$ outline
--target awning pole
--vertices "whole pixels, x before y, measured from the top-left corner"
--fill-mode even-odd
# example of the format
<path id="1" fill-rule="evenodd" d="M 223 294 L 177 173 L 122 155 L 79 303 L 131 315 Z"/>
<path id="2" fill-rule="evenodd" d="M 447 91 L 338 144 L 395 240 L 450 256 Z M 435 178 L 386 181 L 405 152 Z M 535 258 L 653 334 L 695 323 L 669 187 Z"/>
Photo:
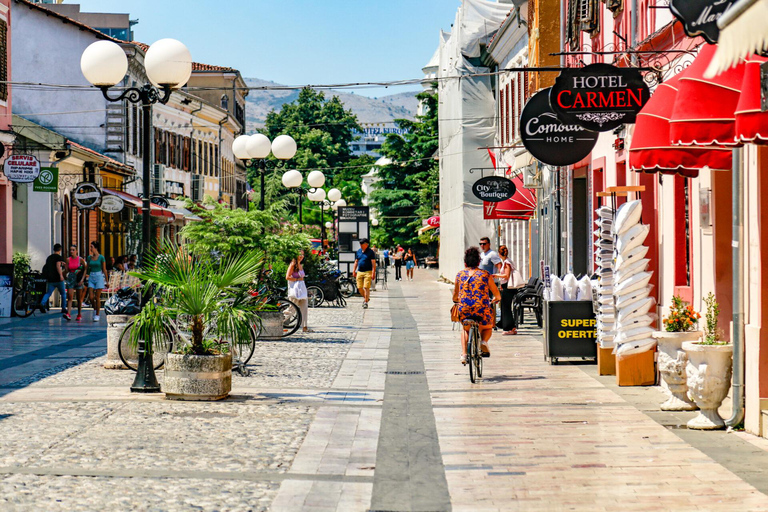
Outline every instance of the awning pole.
<path id="1" fill-rule="evenodd" d="M 734 427 L 742 422 L 744 415 L 744 334 L 743 311 L 743 280 L 744 276 L 743 263 L 744 250 L 743 243 L 743 206 L 742 201 L 744 181 L 742 152 L 742 148 L 733 148 L 732 153 L 732 216 L 733 220 L 732 231 L 732 289 L 733 311 L 732 315 L 733 329 L 733 372 L 732 391 L 733 409 L 732 416 L 725 422 L 727 426 Z"/>

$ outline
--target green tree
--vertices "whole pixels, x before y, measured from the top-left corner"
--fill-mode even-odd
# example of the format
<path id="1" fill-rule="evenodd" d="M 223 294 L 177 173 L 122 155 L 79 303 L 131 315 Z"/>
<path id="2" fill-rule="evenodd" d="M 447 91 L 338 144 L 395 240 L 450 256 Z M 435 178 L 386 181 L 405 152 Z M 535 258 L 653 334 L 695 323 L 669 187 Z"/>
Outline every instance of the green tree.
<path id="1" fill-rule="evenodd" d="M 415 96 L 423 103 L 424 115 L 417 116 L 416 120 L 396 120 L 399 127 L 405 130 L 404 134 L 388 134 L 381 151 L 382 155 L 388 157 L 393 163 L 378 168 L 379 181 L 375 184 L 372 199 L 373 206 L 379 213 L 379 226 L 374 232 L 374 242 L 381 246 L 397 244 L 410 245 L 426 242 L 428 237 L 419 241 L 418 232 L 423 220 L 433 215 L 438 205 L 439 189 L 439 162 L 433 158 L 438 148 L 438 134 L 437 95 L 427 92 L 423 92 Z"/>

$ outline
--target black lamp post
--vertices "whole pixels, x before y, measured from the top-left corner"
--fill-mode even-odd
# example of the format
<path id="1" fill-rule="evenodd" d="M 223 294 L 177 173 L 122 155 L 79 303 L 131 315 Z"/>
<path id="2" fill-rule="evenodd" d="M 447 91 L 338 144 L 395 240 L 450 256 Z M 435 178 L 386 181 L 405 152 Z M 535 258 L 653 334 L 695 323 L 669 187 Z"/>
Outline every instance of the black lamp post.
<path id="1" fill-rule="evenodd" d="M 233 144 L 233 152 L 236 157 L 244 161 L 247 169 L 259 171 L 260 179 L 260 210 L 265 210 L 265 174 L 277 168 L 277 163 L 267 159 L 271 152 L 278 160 L 285 161 L 290 160 L 296 154 L 297 147 L 295 140 L 287 135 L 280 135 L 271 142 L 265 135 L 257 133 L 252 135 L 242 135 L 236 138 Z"/>
<path id="2" fill-rule="evenodd" d="M 185 45 L 173 39 L 162 39 L 153 44 L 146 53 L 144 63 L 149 83 L 139 87 L 132 87 L 124 89 L 115 96 L 110 96 L 109 90 L 124 79 L 128 69 L 128 62 L 124 50 L 116 43 L 105 40 L 96 42 L 88 46 L 81 56 L 81 69 L 86 79 L 92 84 L 100 89 L 105 99 L 110 102 L 120 102 L 124 100 L 141 104 L 143 116 L 142 131 L 142 178 L 143 182 L 142 213 L 142 265 L 146 261 L 149 254 L 152 236 L 150 219 L 151 209 L 151 160 L 153 152 L 152 141 L 152 105 L 158 102 L 164 104 L 169 101 L 172 91 L 186 84 L 191 74 L 191 56 Z M 151 340 L 140 344 L 137 376 L 131 388 L 131 392 L 159 392 L 160 388 L 155 375 L 153 365 Z"/>
<path id="3" fill-rule="evenodd" d="M 305 196 L 312 201 L 317 202 L 323 202 L 326 198 L 326 192 L 321 188 L 325 183 L 325 175 L 320 171 L 316 170 L 309 173 L 307 177 L 307 186 L 304 186 L 304 180 L 303 176 L 299 171 L 294 169 L 284 173 L 282 177 L 282 182 L 285 187 L 290 189 L 294 189 L 299 196 L 298 215 L 299 213 L 299 224 L 303 225 L 302 211 L 303 213 L 303 199 Z"/>

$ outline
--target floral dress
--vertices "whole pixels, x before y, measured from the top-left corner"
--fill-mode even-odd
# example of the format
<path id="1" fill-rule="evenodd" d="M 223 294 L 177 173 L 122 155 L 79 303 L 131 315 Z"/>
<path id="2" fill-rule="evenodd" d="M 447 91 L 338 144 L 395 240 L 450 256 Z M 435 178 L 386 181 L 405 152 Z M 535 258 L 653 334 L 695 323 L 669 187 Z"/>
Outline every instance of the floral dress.
<path id="1" fill-rule="evenodd" d="M 490 290 L 489 286 L 491 275 L 486 271 L 478 269 L 471 269 L 467 268 L 459 272 L 456 277 L 456 281 L 459 285 L 459 291 L 458 295 L 459 305 L 459 315 L 461 320 L 470 319 L 474 319 L 478 320 L 482 327 L 493 327 L 493 312 L 490 303 Z"/>

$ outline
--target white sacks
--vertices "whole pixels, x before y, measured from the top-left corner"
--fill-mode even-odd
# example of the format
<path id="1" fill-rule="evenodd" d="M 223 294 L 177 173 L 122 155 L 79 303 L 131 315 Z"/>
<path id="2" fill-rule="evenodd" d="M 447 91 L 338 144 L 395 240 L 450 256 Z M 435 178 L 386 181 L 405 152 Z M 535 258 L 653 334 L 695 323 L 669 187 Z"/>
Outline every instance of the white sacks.
<path id="1" fill-rule="evenodd" d="M 603 206 L 595 210 L 597 218 L 596 222 L 598 229 L 594 232 L 597 239 L 595 243 L 596 250 L 595 255 L 595 261 L 597 269 L 597 297 L 596 312 L 597 342 L 601 348 L 613 348 L 616 334 L 616 314 L 614 296 L 614 251 L 615 247 L 613 234 L 614 218 L 615 211 L 609 206 Z"/>

